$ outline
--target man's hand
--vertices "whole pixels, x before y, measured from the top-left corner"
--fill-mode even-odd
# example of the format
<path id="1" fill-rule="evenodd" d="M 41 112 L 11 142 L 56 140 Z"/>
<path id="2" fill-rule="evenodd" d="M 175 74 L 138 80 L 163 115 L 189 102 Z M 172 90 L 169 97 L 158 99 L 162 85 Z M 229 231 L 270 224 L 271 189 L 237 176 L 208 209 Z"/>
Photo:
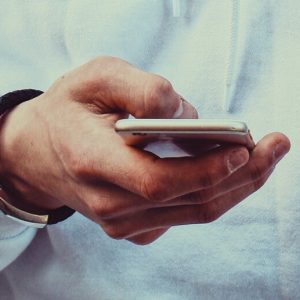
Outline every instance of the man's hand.
<path id="1" fill-rule="evenodd" d="M 178 95 L 167 80 L 159 76 L 141 71 L 121 60 L 109 57 L 100 57 L 60 77 L 46 93 L 31 101 L 20 104 L 2 120 L 0 156 L 1 160 L 0 181 L 13 196 L 20 200 L 20 206 L 24 206 L 51 209 L 66 205 L 78 211 L 99 224 L 108 235 L 117 239 L 126 239 L 138 244 L 146 244 L 155 240 L 170 227 L 175 225 L 211 222 L 262 186 L 272 171 L 275 165 L 290 148 L 289 140 L 283 135 L 278 133 L 270 134 L 260 141 L 250 155 L 245 147 L 232 146 L 214 150 L 197 157 L 173 158 L 159 158 L 155 155 L 126 145 L 122 139 L 114 130 L 114 124 L 118 119 L 127 117 L 129 113 L 138 118 L 171 118 L 183 107 L 182 117 L 189 118 L 197 117 L 196 110 Z"/>

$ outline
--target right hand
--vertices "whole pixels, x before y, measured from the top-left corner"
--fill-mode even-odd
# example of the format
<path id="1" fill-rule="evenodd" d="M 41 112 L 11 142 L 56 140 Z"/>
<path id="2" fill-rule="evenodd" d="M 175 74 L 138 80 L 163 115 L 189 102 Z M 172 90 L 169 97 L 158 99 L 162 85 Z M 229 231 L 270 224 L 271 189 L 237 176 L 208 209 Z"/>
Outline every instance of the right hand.
<path id="1" fill-rule="evenodd" d="M 182 99 L 173 89 L 170 83 L 162 77 L 139 70 L 119 59 L 107 57 L 99 57 L 63 76 L 54 83 L 47 92 L 35 99 L 21 104 L 11 111 L 2 121 L 0 150 L 1 164 L 1 182 L 8 192 L 22 200 L 19 205 L 50 210 L 65 205 L 69 206 L 99 224 L 108 235 L 117 239 L 126 239 L 138 244 L 146 244 L 152 242 L 165 232 L 169 227 L 183 224 L 206 223 L 214 220 L 257 189 L 266 181 L 276 163 L 289 150 L 289 140 L 283 135 L 278 133 L 270 134 L 261 141 L 250 155 L 244 147 L 232 146 L 214 150 L 201 156 L 180 158 L 159 158 L 154 154 L 128 146 L 124 142 L 114 130 L 114 124 L 118 119 L 126 117 L 131 114 L 137 118 L 171 118 L 180 105 Z M 191 105 L 184 101 L 184 113 L 181 117 L 189 118 L 196 117 L 197 113 Z"/>

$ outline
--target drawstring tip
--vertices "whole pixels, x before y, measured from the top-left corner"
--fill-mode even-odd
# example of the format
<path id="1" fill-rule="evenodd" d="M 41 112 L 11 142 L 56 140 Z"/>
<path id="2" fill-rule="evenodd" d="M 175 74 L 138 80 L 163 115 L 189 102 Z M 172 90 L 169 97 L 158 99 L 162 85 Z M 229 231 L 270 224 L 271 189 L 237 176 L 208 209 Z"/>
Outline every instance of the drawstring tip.
<path id="1" fill-rule="evenodd" d="M 224 104 L 223 102 L 223 111 L 230 113 L 229 112 L 231 111 L 231 107 L 229 103 L 228 103 L 226 100 Z"/>
<path id="2" fill-rule="evenodd" d="M 232 111 L 231 110 L 231 86 L 230 84 L 226 84 L 226 87 L 224 91 L 224 94 L 222 106 L 223 111 L 228 112 Z"/>
<path id="3" fill-rule="evenodd" d="M 172 0 L 173 12 L 173 17 L 180 17 L 180 0 Z"/>

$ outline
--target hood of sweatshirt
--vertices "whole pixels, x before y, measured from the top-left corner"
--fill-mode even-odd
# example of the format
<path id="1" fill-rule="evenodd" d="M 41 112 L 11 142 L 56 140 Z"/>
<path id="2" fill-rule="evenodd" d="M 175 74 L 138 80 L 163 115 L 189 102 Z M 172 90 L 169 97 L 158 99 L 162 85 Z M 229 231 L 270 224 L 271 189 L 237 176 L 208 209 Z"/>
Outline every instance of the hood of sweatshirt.
<path id="1" fill-rule="evenodd" d="M 261 74 L 267 69 L 272 57 L 272 27 L 273 23 L 271 11 L 272 2 L 256 0 L 250 1 L 229 0 L 220 2 L 187 0 L 149 1 L 127 1 L 125 6 L 118 1 L 108 1 L 100 5 L 96 0 L 90 0 L 89 5 L 79 1 L 39 5 L 31 12 L 32 20 L 28 20 L 25 15 L 29 13 L 29 4 L 20 4 L 17 11 L 13 4 L 7 4 L 6 11 L 11 5 L 15 14 L 14 23 L 5 13 L 1 18 L 1 26 L 6 29 L 0 36 L 2 41 L 7 41 L 0 48 L 0 61 L 4 68 L 8 63 L 7 58 L 12 58 L 19 77 L 16 81 L 13 74 L 7 74 L 7 80 L 3 83 L 1 93 L 11 89 L 11 85 L 39 87 L 45 90 L 62 72 L 79 65 L 98 55 L 110 55 L 122 58 L 146 70 L 161 74 L 170 80 L 176 89 L 198 108 L 201 116 L 202 111 L 210 111 L 215 118 L 220 111 L 231 113 L 242 109 L 251 87 L 259 84 Z M 9 41 L 14 41 L 14 37 L 18 39 L 19 48 Z M 30 76 L 34 64 L 37 76 Z M 37 57 L 47 57 L 46 61 Z M 31 84 L 30 78 L 35 78 Z M 6 83 L 10 88 L 5 88 Z"/>
<path id="2" fill-rule="evenodd" d="M 248 200 L 242 203 L 219 220 L 206 226 L 191 225 L 172 229 L 157 242 L 146 247 L 137 247 L 126 242 L 111 240 L 94 224 L 78 214 L 62 223 L 39 232 L 35 240 L 19 258 L 17 264 L 11 264 L 0 277 L 1 297 L 7 290 L 11 298 L 32 299 L 33 293 L 51 298 L 98 299 L 119 299 L 125 295 L 130 299 L 199 299 L 223 298 L 250 299 L 297 299 L 299 295 L 299 243 L 300 239 L 299 204 L 299 164 L 299 58 L 300 49 L 299 26 L 300 1 L 225 0 L 220 1 L 199 0 L 126 0 L 45 1 L 28 0 L 24 1 L 2 1 L 0 13 L 0 94 L 19 88 L 34 88 L 45 90 L 58 76 L 98 55 L 110 55 L 122 58 L 145 70 L 160 74 L 171 81 L 175 89 L 199 109 L 200 117 L 238 118 L 247 121 L 256 140 L 267 132 L 276 130 L 285 132 L 294 139 L 294 147 L 276 170 L 271 182 Z M 6 244 L 6 251 L 1 251 L 0 263 L 8 250 L 11 261 L 34 237 L 30 230 L 18 231 L 12 230 L 1 223 L 2 235 L 1 247 Z M 19 242 L 6 236 L 9 230 Z M 273 16 L 279 8 L 281 14 Z"/>

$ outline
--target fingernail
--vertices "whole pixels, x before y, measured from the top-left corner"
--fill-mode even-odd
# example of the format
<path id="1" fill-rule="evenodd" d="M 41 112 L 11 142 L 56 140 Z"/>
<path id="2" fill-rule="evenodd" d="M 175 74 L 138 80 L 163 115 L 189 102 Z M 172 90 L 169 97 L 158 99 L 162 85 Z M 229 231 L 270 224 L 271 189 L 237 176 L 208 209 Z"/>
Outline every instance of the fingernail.
<path id="1" fill-rule="evenodd" d="M 184 110 L 183 107 L 183 101 L 181 100 L 178 108 L 175 113 L 174 112 L 173 118 L 178 118 L 182 115 Z"/>
<path id="2" fill-rule="evenodd" d="M 183 112 L 181 116 L 180 116 L 181 118 L 190 119 L 196 119 L 198 118 L 198 114 L 196 110 L 193 106 L 186 102 L 183 102 Z"/>
<path id="3" fill-rule="evenodd" d="M 176 112 L 174 113 L 173 118 L 190 119 L 196 119 L 198 118 L 198 114 L 195 108 L 190 104 L 182 97 L 180 97 L 181 101 L 179 106 Z"/>
<path id="4" fill-rule="evenodd" d="M 274 160 L 278 160 L 280 159 L 286 154 L 288 150 L 285 144 L 281 143 L 278 143 L 273 150 L 273 156 Z"/>
<path id="5" fill-rule="evenodd" d="M 228 168 L 231 173 L 234 172 L 241 167 L 247 163 L 249 158 L 249 154 L 247 150 L 244 148 L 238 148 L 234 150 L 229 154 L 227 162 Z"/>

